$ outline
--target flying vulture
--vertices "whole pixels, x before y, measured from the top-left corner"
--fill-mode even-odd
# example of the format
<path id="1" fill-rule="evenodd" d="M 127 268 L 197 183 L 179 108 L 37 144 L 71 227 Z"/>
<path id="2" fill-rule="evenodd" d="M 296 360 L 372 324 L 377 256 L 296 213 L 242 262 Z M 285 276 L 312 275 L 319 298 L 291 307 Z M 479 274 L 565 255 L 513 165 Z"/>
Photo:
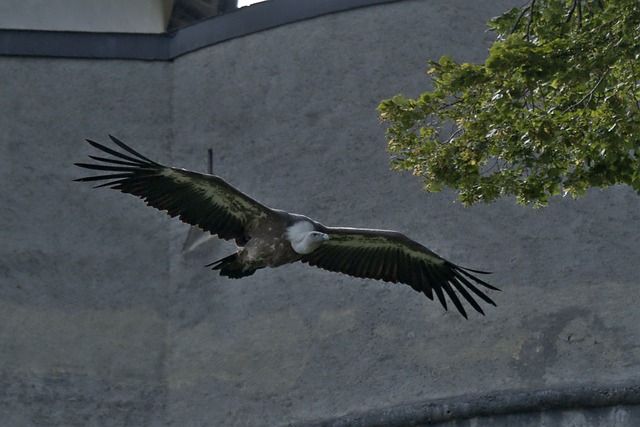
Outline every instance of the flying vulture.
<path id="1" fill-rule="evenodd" d="M 99 163 L 75 163 L 80 167 L 108 173 L 81 178 L 75 181 L 102 182 L 98 187 L 108 187 L 138 196 L 149 205 L 183 221 L 226 240 L 233 239 L 240 249 L 235 253 L 208 265 L 228 278 L 239 278 L 252 275 L 256 270 L 266 267 L 275 267 L 299 261 L 327 270 L 357 277 L 404 283 L 433 300 L 433 293 L 447 310 L 446 294 L 460 313 L 466 318 L 467 314 L 460 300 L 459 294 L 478 312 L 484 314 L 475 296 L 494 306 L 494 302 L 479 287 L 495 290 L 500 290 L 470 273 L 485 274 L 489 273 L 461 267 L 450 262 L 418 243 L 395 231 L 340 227 L 327 227 L 305 216 L 267 207 L 232 186 L 220 177 L 162 165 L 147 158 L 114 137 L 109 137 L 121 151 L 87 139 L 89 144 L 111 157 L 88 156 Z"/>

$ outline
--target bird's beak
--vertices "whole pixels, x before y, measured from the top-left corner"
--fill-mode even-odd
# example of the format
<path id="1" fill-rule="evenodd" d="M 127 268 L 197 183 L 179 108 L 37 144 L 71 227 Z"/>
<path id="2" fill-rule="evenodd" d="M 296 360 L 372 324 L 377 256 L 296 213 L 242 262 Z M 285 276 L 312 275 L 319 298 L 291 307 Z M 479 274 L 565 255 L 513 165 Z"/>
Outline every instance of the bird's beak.
<path id="1" fill-rule="evenodd" d="M 322 239 L 326 241 L 329 240 L 330 240 L 330 236 L 327 234 L 323 234 L 322 237 Z"/>

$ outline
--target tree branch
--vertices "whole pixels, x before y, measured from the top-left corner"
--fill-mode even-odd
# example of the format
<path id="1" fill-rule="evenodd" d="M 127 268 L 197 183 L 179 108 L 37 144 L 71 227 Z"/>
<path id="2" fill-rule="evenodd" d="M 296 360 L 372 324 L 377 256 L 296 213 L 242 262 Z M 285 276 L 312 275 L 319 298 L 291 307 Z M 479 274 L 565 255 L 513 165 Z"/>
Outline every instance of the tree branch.
<path id="1" fill-rule="evenodd" d="M 604 80 L 608 75 L 610 71 L 611 70 L 607 70 L 601 77 L 596 84 L 589 93 L 588 93 L 582 98 L 580 100 L 573 104 L 563 111 L 563 114 L 566 113 L 581 104 L 589 98 L 589 101 L 597 89 Z"/>

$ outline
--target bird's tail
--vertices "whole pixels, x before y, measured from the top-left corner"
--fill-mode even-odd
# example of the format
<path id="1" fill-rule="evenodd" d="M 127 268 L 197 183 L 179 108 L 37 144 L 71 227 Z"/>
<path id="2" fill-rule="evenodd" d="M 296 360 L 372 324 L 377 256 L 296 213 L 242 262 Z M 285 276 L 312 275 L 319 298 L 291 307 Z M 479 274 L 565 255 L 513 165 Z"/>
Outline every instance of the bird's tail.
<path id="1" fill-rule="evenodd" d="M 235 253 L 231 255 L 206 265 L 206 267 L 212 267 L 212 270 L 219 270 L 221 276 L 224 276 L 235 279 L 253 275 L 257 269 L 249 267 L 238 259 L 238 254 Z"/>

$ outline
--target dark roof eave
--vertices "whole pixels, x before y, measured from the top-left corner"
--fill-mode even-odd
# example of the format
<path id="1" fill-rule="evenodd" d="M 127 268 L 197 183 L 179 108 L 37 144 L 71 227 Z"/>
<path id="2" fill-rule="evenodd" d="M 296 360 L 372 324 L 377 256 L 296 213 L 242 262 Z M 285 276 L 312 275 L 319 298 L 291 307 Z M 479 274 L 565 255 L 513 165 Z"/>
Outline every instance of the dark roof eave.
<path id="1" fill-rule="evenodd" d="M 159 61 L 170 61 L 189 52 L 235 38 L 299 21 L 346 10 L 400 1 L 403 0 L 328 0 L 320 2 L 313 0 L 269 0 L 206 19 L 186 26 L 169 33 L 153 34 L 125 33 L 102 33 L 0 29 L 0 56 L 58 57 L 102 59 L 133 59 Z"/>

